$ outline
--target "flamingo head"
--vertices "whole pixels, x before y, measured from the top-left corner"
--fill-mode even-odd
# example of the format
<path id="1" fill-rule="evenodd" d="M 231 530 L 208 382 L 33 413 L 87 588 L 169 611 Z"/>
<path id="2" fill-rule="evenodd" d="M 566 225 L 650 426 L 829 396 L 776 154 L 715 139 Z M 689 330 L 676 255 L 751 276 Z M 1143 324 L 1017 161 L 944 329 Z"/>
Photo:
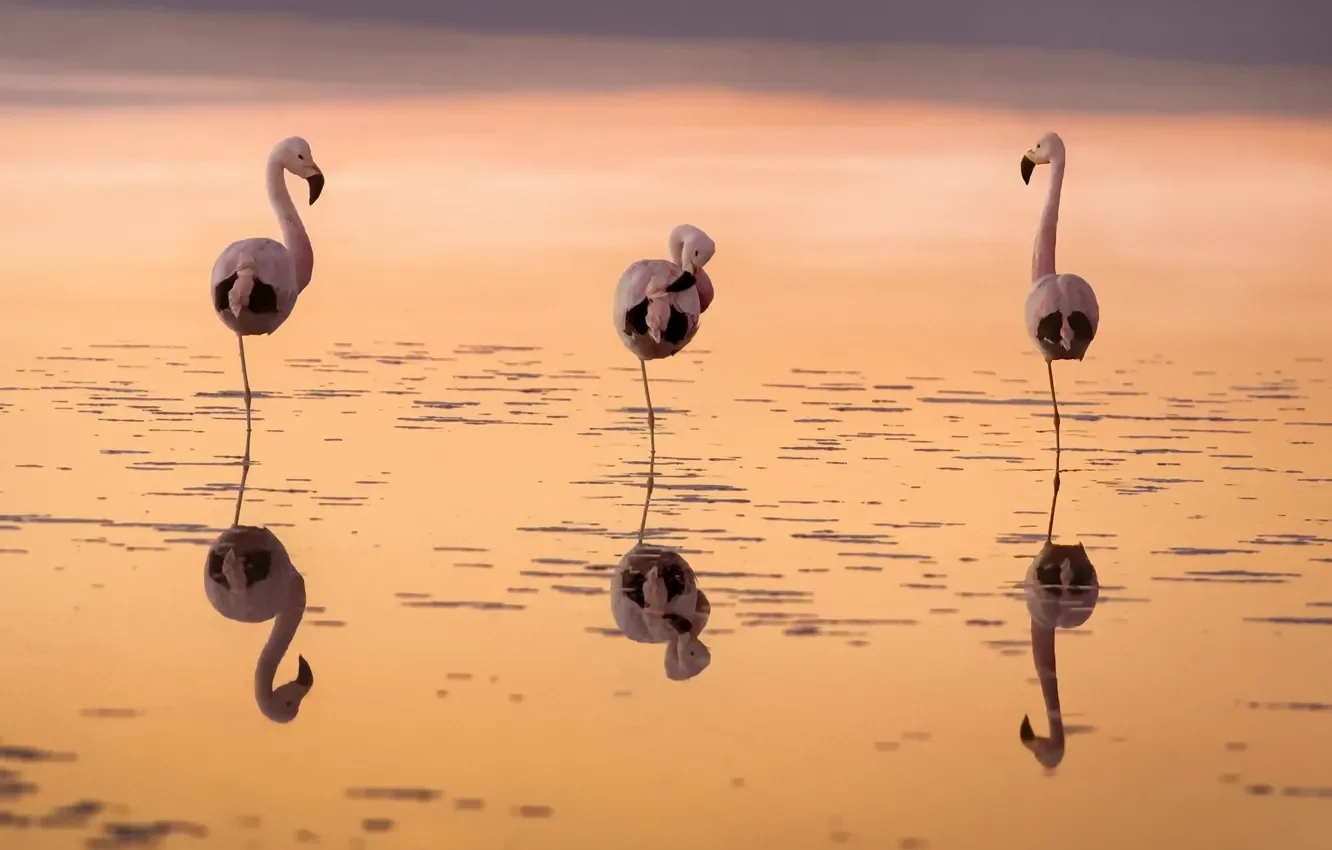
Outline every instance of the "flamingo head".
<path id="1" fill-rule="evenodd" d="M 715 244 L 711 238 L 699 228 L 685 223 L 674 228 L 669 239 L 672 261 L 677 263 L 685 273 L 695 274 L 715 255 Z"/>
<path id="2" fill-rule="evenodd" d="M 270 157 L 277 160 L 285 170 L 307 181 L 309 185 L 309 203 L 313 205 L 323 191 L 325 179 L 323 173 L 315 162 L 308 143 L 304 138 L 292 136 L 283 140 L 274 147 Z"/>
<path id="3" fill-rule="evenodd" d="M 1048 132 L 1023 156 L 1021 163 L 1021 172 L 1024 183 L 1028 183 L 1032 173 L 1037 165 L 1049 164 L 1056 159 L 1063 159 L 1065 152 L 1064 144 L 1058 133 Z"/>

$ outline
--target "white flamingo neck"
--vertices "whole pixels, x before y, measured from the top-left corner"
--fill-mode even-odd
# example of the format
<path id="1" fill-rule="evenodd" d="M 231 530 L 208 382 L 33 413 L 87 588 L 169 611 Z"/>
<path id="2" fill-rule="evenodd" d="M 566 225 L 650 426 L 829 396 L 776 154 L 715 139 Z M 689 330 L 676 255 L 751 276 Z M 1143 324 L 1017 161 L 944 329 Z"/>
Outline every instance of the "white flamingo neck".
<path id="1" fill-rule="evenodd" d="M 1066 155 L 1061 155 L 1051 160 L 1052 173 L 1046 201 L 1038 226 L 1033 253 L 1032 281 L 1038 281 L 1045 276 L 1056 273 L 1055 258 L 1057 227 L 1065 169 Z"/>
<path id="2" fill-rule="evenodd" d="M 267 164 L 266 187 L 270 204 L 279 222 L 284 244 L 292 255 L 296 266 L 298 286 L 303 290 L 310 281 L 313 269 L 313 249 L 306 231 L 285 182 L 285 171 L 276 150 L 270 156 Z"/>
<path id="3" fill-rule="evenodd" d="M 271 698 L 274 689 L 273 682 L 279 665 L 287 651 L 303 618 L 307 600 L 304 578 L 298 573 L 293 573 L 290 579 L 290 589 L 286 605 L 276 616 L 268 639 L 260 654 L 255 670 L 254 686 L 256 699 L 261 701 Z"/>

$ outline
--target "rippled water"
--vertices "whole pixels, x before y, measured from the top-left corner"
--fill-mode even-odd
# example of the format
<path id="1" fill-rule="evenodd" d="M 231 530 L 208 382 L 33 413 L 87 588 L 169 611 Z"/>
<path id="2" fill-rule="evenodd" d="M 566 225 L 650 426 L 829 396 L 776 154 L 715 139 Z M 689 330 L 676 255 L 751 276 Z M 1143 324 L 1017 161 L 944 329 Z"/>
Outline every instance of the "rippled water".
<path id="1" fill-rule="evenodd" d="M 384 299 L 346 300 L 349 286 L 319 273 L 287 328 L 247 347 L 256 414 L 240 523 L 272 531 L 305 582 L 307 605 L 275 683 L 296 679 L 299 653 L 314 682 L 291 723 L 271 723 L 257 705 L 253 670 L 275 621 L 244 623 L 218 615 L 205 592 L 213 543 L 233 524 L 246 440 L 234 344 L 206 308 L 207 252 L 175 307 L 116 318 L 98 307 L 17 305 L 0 400 L 5 472 L 0 480 L 0 845 L 7 847 L 725 847 L 1321 847 L 1332 819 L 1332 389 L 1317 340 L 1266 347 L 1221 334 L 1201 343 L 1125 328 L 1110 308 L 1087 362 L 1058 365 L 1065 451 L 1053 543 L 1083 545 L 1100 587 L 1054 634 L 1032 619 L 1022 583 L 1047 538 L 1054 453 L 1044 369 L 1019 330 L 1025 245 L 1002 276 L 1014 308 L 951 348 L 927 322 L 880 335 L 851 313 L 816 305 L 772 334 L 750 322 L 744 258 L 724 267 L 725 237 L 718 231 L 718 301 L 690 350 L 649 368 L 657 407 L 657 479 L 643 540 L 679 550 L 712 606 L 701 639 L 712 662 L 684 681 L 667 677 L 669 645 L 628 641 L 616 627 L 610 593 L 616 566 L 638 539 L 649 456 L 639 372 L 607 321 L 613 273 L 590 305 L 561 303 L 556 316 L 596 314 L 571 323 L 471 302 L 444 287 L 425 310 Z M 245 563 L 274 582 L 278 608 L 293 577 L 280 558 Z M 1054 698 L 1063 709 L 1065 745 L 1045 742 Z M 1057 656 L 1056 677 L 1038 675 L 1032 648 Z M 632 259 L 650 239 L 623 240 L 617 254 Z M 1114 282 L 1096 279 L 1104 303 L 1114 304 Z M 443 252 L 426 278 L 449 278 Z M 175 279 L 149 261 L 152 280 Z"/>

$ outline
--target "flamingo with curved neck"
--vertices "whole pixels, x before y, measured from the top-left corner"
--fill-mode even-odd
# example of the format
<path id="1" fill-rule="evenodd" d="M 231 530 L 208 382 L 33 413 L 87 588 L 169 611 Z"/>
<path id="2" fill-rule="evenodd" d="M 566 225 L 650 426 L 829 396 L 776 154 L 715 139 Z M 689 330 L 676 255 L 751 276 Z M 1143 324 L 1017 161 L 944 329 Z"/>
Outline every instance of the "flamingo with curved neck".
<path id="1" fill-rule="evenodd" d="M 280 140 L 267 157 L 265 177 L 268 200 L 278 220 L 284 242 L 262 237 L 244 239 L 228 245 L 215 262 L 210 277 L 211 298 L 216 315 L 238 338 L 246 409 L 247 431 L 251 426 L 252 401 L 243 341 L 246 335 L 272 334 L 290 317 L 300 294 L 311 281 L 314 262 L 312 245 L 285 183 L 285 173 L 291 172 L 309 183 L 309 203 L 314 204 L 322 192 L 325 181 L 323 173 L 315 163 L 309 144 L 299 136 Z"/>
<path id="2" fill-rule="evenodd" d="M 267 196 L 271 207 L 278 220 L 284 243 L 293 260 L 295 268 L 298 292 L 307 287 L 312 278 L 314 262 L 313 248 L 305 227 L 285 182 L 286 167 L 284 162 L 289 156 L 285 149 L 285 141 L 272 149 L 267 159 L 265 180 Z M 307 178 L 310 182 L 311 205 L 322 191 L 323 176 L 311 159 L 310 166 L 314 172 Z"/>

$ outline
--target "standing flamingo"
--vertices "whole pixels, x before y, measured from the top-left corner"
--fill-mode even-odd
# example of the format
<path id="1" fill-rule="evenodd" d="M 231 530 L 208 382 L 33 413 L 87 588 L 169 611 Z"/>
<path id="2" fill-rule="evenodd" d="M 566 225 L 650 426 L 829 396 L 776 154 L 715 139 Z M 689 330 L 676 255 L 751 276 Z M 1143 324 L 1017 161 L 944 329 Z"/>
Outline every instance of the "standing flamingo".
<path id="1" fill-rule="evenodd" d="M 247 433 L 251 426 L 251 393 L 246 365 L 243 338 L 247 335 L 272 334 L 291 315 L 299 295 L 311 280 L 314 260 L 313 249 L 285 183 L 284 172 L 289 172 L 308 181 L 310 205 L 318 199 L 324 187 L 324 175 L 315 163 L 308 143 L 300 137 L 290 137 L 279 142 L 268 155 L 266 177 L 268 199 L 278 219 L 285 244 L 265 237 L 248 238 L 230 244 L 216 260 L 210 278 L 213 305 L 220 320 L 238 337 L 246 410 Z"/>
<path id="2" fill-rule="evenodd" d="M 1037 165 L 1050 164 L 1053 171 L 1046 203 L 1040 219 L 1033 250 L 1032 285 L 1025 303 L 1025 320 L 1028 333 L 1046 360 L 1054 415 L 1053 419 L 1056 439 L 1056 467 L 1054 487 L 1059 488 L 1060 423 L 1052 366 L 1054 360 L 1082 360 L 1097 331 L 1099 320 L 1098 303 L 1092 287 L 1081 276 L 1055 273 L 1055 249 L 1058 215 L 1066 162 L 1064 141 L 1055 133 L 1051 132 L 1042 137 L 1021 159 L 1021 174 L 1025 185 Z"/>
<path id="3" fill-rule="evenodd" d="M 655 468 L 655 420 L 646 371 L 646 361 L 673 356 L 683 349 L 698 331 L 701 316 L 713 300 L 713 284 L 703 268 L 715 253 L 715 243 L 699 228 L 685 223 L 674 228 L 669 237 L 670 260 L 639 260 L 630 265 L 620 278 L 615 292 L 613 321 L 624 345 L 639 358 L 647 408 L 650 439 L 650 458 L 648 484 L 650 498 Z"/>

